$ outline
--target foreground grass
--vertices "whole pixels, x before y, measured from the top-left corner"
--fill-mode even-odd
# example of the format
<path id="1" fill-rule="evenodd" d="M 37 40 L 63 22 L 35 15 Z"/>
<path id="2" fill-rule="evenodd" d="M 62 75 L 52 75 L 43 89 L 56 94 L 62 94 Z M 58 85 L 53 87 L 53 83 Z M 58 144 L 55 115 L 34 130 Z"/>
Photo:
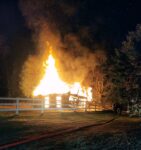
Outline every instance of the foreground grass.
<path id="1" fill-rule="evenodd" d="M 103 150 L 120 149 L 126 150 L 130 149 L 141 150 L 141 119 L 139 118 L 120 117 L 111 123 L 104 125 L 95 127 L 87 128 L 87 129 L 71 133 L 55 137 L 50 139 L 48 138 L 19 146 L 16 148 L 19 149 L 33 150 L 39 149 L 44 150 L 50 150 L 54 149 L 61 150 L 94 150 Z M 3 144 L 13 140 L 14 139 L 21 138 L 25 136 L 31 135 L 35 135 L 40 134 L 46 132 L 56 131 L 60 129 L 63 129 L 67 127 L 73 127 L 89 123 L 98 123 L 107 121 L 114 117 L 113 114 L 109 113 L 102 112 L 96 113 L 76 113 L 70 112 L 65 113 L 57 112 L 52 113 L 48 112 L 43 115 L 28 113 L 23 113 L 18 116 L 14 116 L 13 114 L 0 114 L 0 144 Z"/>
<path id="2" fill-rule="evenodd" d="M 78 132 L 74 132 L 70 134 L 66 134 L 52 139 L 46 139 L 27 144 L 20 147 L 19 148 L 27 149 L 29 150 L 33 149 L 50 150 L 78 150 L 140 150 L 141 148 L 141 120 L 138 118 L 134 118 L 120 117 L 113 122 L 102 126 L 96 127 L 92 127 Z"/>
<path id="3" fill-rule="evenodd" d="M 57 130 L 69 127 L 74 127 L 81 124 L 88 123 L 96 123 L 104 121 L 109 119 L 113 117 L 113 115 L 112 114 L 102 113 L 86 113 L 80 112 L 82 113 L 68 112 L 47 112 L 42 115 L 39 113 L 20 113 L 19 117 L 15 115 L 10 113 L 1 113 L 0 116 L 0 145 L 3 144 L 16 140 L 21 139 L 26 136 L 37 135 L 46 132 L 57 131 Z"/>

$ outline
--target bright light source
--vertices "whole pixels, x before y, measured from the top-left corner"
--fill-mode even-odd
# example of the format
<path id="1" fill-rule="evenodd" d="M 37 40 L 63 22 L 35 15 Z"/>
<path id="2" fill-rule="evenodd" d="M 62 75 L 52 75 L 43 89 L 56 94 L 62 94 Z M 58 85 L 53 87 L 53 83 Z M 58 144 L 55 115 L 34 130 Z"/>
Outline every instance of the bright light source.
<path id="1" fill-rule="evenodd" d="M 88 101 L 92 101 L 92 88 L 90 86 L 87 90 L 87 99 Z"/>
<path id="2" fill-rule="evenodd" d="M 49 108 L 49 97 L 45 97 L 45 108 Z"/>
<path id="3" fill-rule="evenodd" d="M 76 102 L 77 100 L 80 101 L 82 96 L 86 98 L 86 101 L 92 101 L 92 90 L 89 86 L 89 88 L 85 87 L 82 86 L 80 81 L 75 82 L 71 84 L 64 82 L 60 77 L 58 71 L 56 67 L 55 59 L 51 53 L 52 52 L 52 48 L 50 45 L 48 46 L 50 53 L 47 60 L 44 60 L 43 70 L 44 74 L 42 78 L 40 79 L 39 84 L 35 88 L 33 92 L 33 95 L 36 96 L 43 95 L 41 96 L 46 96 L 45 99 L 45 108 L 49 108 L 51 105 L 52 98 L 48 96 L 51 94 L 57 94 L 56 99 L 56 106 L 57 108 L 61 108 L 62 106 L 62 99 L 61 95 L 69 93 L 75 96 L 71 97 L 70 95 L 69 100 L 69 101 L 74 102 L 72 101 Z"/>
<path id="4" fill-rule="evenodd" d="M 69 98 L 69 101 L 74 101 L 74 99 L 71 95 Z"/>
<path id="5" fill-rule="evenodd" d="M 49 100 L 49 97 L 45 97 L 45 100 Z"/>
<path id="6" fill-rule="evenodd" d="M 60 96 L 56 96 L 56 100 L 59 101 L 61 101 L 62 97 Z"/>
<path id="7" fill-rule="evenodd" d="M 62 106 L 62 101 L 61 103 L 62 97 L 60 96 L 56 96 L 56 104 L 57 108 L 61 108 Z"/>

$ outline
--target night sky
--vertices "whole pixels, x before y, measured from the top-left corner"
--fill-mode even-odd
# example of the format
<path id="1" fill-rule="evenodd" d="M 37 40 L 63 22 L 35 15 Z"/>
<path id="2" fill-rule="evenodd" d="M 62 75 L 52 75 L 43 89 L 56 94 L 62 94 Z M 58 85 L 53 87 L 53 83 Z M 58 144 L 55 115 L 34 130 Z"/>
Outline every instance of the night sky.
<path id="1" fill-rule="evenodd" d="M 25 30 L 25 25 L 24 18 L 23 18 L 18 5 L 18 0 L 1 0 L 0 3 L 0 34 L 1 34 L 7 38 L 11 38 L 14 37 L 15 34 L 22 32 Z"/>
<path id="2" fill-rule="evenodd" d="M 126 36 L 128 32 L 134 30 L 137 24 L 141 23 L 141 8 L 140 10 L 141 5 L 141 1 L 139 0 L 107 0 L 82 0 L 82 6 L 78 11 L 76 14 L 75 18 L 73 18 L 75 23 L 76 23 L 75 19 L 80 21 L 78 22 L 79 26 L 86 26 L 90 27 L 93 32 L 95 39 L 99 42 L 103 43 L 107 46 L 118 47 Z M 22 15 L 21 11 L 19 7 L 19 1 L 17 0 L 1 0 L 0 3 L 0 34 L 4 36 L 5 36 L 6 40 L 8 38 L 14 38 L 15 34 L 21 34 L 27 30 L 28 31 L 27 27 L 26 26 L 25 19 Z M 71 27 L 71 23 L 73 27 L 73 21 L 70 21 L 70 25 Z M 75 4 L 76 0 L 71 2 Z"/>

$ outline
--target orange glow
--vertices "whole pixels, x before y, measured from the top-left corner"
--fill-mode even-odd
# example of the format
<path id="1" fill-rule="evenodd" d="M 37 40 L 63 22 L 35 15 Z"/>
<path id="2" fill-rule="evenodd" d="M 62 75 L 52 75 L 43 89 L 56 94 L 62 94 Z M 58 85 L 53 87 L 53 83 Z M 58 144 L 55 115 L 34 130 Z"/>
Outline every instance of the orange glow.
<path id="1" fill-rule="evenodd" d="M 46 96 L 45 101 L 46 99 L 46 107 L 49 107 L 49 97 L 46 97 L 50 94 L 64 94 L 68 93 L 80 96 L 86 97 L 87 102 L 92 100 L 92 94 L 91 89 L 90 87 L 86 89 L 87 88 L 82 88 L 80 83 L 79 82 L 75 82 L 75 83 L 71 85 L 62 81 L 60 77 L 59 76 L 58 72 L 55 65 L 55 60 L 51 53 L 50 52 L 48 59 L 44 64 L 45 68 L 45 73 L 43 77 L 40 81 L 37 87 L 34 89 L 33 94 L 34 96 L 43 95 L 41 96 Z M 57 103 L 57 107 L 61 107 L 61 96 L 57 96 L 59 97 L 56 97 Z"/>
<path id="2" fill-rule="evenodd" d="M 55 61 L 52 55 L 50 54 L 47 61 L 46 60 L 45 66 L 46 68 L 44 77 L 41 79 L 39 84 L 35 89 L 33 92 L 34 97 L 35 96 L 42 95 L 44 96 L 50 94 L 60 94 L 67 93 L 69 90 L 69 88 L 67 84 L 61 80 L 58 74 L 57 70 L 55 66 Z"/>

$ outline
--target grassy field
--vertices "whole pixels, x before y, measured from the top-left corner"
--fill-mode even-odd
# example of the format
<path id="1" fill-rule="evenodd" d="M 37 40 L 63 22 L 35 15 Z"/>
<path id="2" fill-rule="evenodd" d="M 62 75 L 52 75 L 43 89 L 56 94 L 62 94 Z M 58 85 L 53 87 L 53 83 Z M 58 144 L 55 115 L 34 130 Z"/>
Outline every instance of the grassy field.
<path id="1" fill-rule="evenodd" d="M 15 148 L 18 149 L 35 149 L 33 150 L 40 149 L 61 149 L 70 149 L 77 150 L 77 149 L 81 150 L 87 149 L 85 150 L 94 149 L 125 149 L 141 149 L 141 122 L 140 118 L 130 118 L 123 116 L 118 118 L 112 122 L 104 125 L 91 127 L 75 132 L 69 133 L 51 138 L 47 138 L 22 145 Z M 29 136 L 34 136 L 45 133 L 56 132 L 59 130 L 62 130 L 66 128 L 73 128 L 77 126 L 89 124 L 96 124 L 105 122 L 115 117 L 112 113 L 100 112 L 90 113 L 64 112 L 66 113 L 60 112 L 46 112 L 43 116 L 38 113 L 22 113 L 18 116 L 13 115 L 15 114 L 3 113 L 0 114 L 0 145 L 8 143 Z"/>

